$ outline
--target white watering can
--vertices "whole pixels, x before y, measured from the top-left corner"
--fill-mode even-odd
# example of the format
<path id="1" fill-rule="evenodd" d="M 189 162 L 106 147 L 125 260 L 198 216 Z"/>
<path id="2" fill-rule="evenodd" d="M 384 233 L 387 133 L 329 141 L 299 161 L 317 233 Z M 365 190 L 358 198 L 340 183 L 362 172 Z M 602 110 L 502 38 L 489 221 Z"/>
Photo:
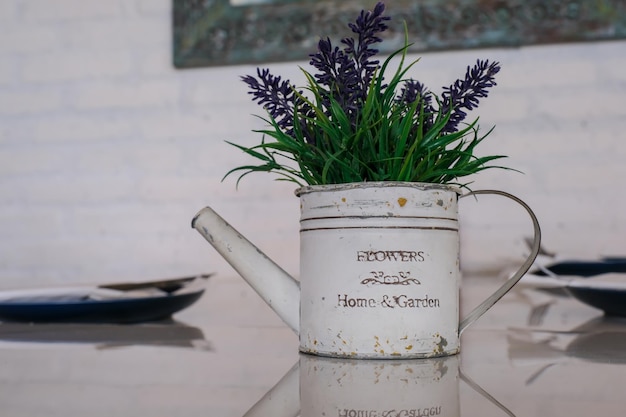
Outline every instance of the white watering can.
<path id="1" fill-rule="evenodd" d="M 442 356 L 459 353 L 460 333 L 489 309 L 516 284 L 532 265 L 540 247 L 540 229 L 536 217 L 530 208 L 518 198 L 502 191 L 482 190 L 462 195 L 457 187 L 436 184 L 384 182 L 301 187 L 296 192 L 301 201 L 300 256 L 300 282 L 293 278 L 265 255 L 209 207 L 202 209 L 193 220 L 192 225 L 233 267 L 299 337 L 301 352 L 325 356 L 359 358 L 418 358 Z M 458 221 L 457 204 L 460 197 L 481 194 L 495 194 L 510 198 L 524 207 L 533 221 L 534 238 L 530 255 L 516 273 L 494 293 L 479 305 L 463 319 L 459 321 L 459 296 L 460 282 Z"/>

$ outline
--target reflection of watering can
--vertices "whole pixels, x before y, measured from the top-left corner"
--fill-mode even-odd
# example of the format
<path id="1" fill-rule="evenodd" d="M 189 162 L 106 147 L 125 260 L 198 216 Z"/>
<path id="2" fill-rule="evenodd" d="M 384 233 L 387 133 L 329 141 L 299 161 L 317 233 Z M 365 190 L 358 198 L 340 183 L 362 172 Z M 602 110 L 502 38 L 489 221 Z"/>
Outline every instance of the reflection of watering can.
<path id="1" fill-rule="evenodd" d="M 533 263 L 540 247 L 540 229 L 535 216 L 527 205 L 515 197 L 499 191 L 476 191 L 465 195 L 496 194 L 510 198 L 524 207 L 533 221 L 535 236 L 531 254 L 515 275 L 459 323 L 459 242 L 457 205 L 460 193 L 456 188 L 442 185 L 411 183 L 361 183 L 326 186 L 303 187 L 295 192 L 301 199 L 300 262 L 300 283 L 291 277 L 208 207 L 198 213 L 192 224 L 300 337 L 300 351 L 327 356 L 366 358 L 403 358 L 439 356 L 459 353 L 459 333 L 482 315 L 513 287 Z"/>
<path id="2" fill-rule="evenodd" d="M 347 360 L 301 355 L 299 362 L 260 400 L 243 417 L 262 417 L 266 416 L 303 417 L 335 416 L 344 417 L 377 417 L 382 416 L 419 417 L 436 416 L 457 417 L 461 415 L 459 383 L 460 379 L 508 415 L 514 414 L 459 370 L 459 356 L 401 361 L 370 360 L 366 361 Z"/>

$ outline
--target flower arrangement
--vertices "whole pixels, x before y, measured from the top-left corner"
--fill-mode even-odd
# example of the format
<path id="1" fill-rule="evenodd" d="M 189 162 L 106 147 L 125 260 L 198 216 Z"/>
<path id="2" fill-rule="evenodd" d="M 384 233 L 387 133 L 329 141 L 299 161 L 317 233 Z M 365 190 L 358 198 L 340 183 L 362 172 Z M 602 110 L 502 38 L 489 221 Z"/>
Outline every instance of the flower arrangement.
<path id="1" fill-rule="evenodd" d="M 268 129 L 254 131 L 263 135 L 261 143 L 251 147 L 228 142 L 256 159 L 259 164 L 239 166 L 229 171 L 225 177 L 236 172 L 240 174 L 237 183 L 246 175 L 253 172 L 273 172 L 281 179 L 311 185 L 333 184 L 372 181 L 396 181 L 459 184 L 458 179 L 488 168 L 505 168 L 487 163 L 506 156 L 496 155 L 477 157 L 474 150 L 494 129 L 480 135 L 478 118 L 469 123 L 465 121 L 468 111 L 475 109 L 495 83 L 495 76 L 500 70 L 500 63 L 478 60 L 472 68 L 468 66 L 465 76 L 447 87 L 438 96 L 418 81 L 407 77 L 408 72 L 418 60 L 406 63 L 407 50 L 410 45 L 406 35 L 404 45 L 381 63 L 375 58 L 379 51 L 374 47 L 382 40 L 379 35 L 387 29 L 390 17 L 384 15 L 385 5 L 379 1 L 372 11 L 362 11 L 354 23 L 348 24 L 355 36 L 342 39 L 342 48 L 333 45 L 329 38 L 319 40 L 318 51 L 310 55 L 310 65 L 318 71 L 314 74 L 302 69 L 308 85 L 299 88 L 266 69 L 257 69 L 257 75 L 242 77 L 255 101 L 267 110 Z M 400 61 L 389 80 L 384 79 L 394 58 Z"/>

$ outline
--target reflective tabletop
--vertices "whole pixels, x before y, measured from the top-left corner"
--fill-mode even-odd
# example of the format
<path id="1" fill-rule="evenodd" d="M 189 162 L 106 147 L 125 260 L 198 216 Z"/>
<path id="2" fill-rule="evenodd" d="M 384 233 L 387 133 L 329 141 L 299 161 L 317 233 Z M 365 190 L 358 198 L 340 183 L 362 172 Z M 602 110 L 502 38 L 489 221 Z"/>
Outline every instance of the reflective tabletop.
<path id="1" fill-rule="evenodd" d="M 548 291 L 518 286 L 462 335 L 460 355 L 422 360 L 337 360 L 298 354 L 298 337 L 289 330 L 245 283 L 235 275 L 210 278 L 204 296 L 194 305 L 176 314 L 172 320 L 134 325 L 92 324 L 48 324 L 0 323 L 0 411 L 3 416 L 125 416 L 314 417 L 541 416 L 623 415 L 626 408 L 626 319 L 610 318 L 558 291 Z M 464 277 L 462 292 L 462 310 L 467 312 L 502 282 L 496 277 Z"/>

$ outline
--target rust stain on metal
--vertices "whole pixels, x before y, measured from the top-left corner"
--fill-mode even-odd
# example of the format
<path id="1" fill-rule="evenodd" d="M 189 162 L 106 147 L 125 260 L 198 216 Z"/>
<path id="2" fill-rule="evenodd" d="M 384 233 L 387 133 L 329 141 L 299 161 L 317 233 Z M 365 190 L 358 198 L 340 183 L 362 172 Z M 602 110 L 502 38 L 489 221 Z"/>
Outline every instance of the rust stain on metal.
<path id="1" fill-rule="evenodd" d="M 439 340 L 436 344 L 436 346 L 434 350 L 433 351 L 434 354 L 439 355 L 444 353 L 445 349 L 445 348 L 448 344 L 447 339 L 443 337 L 438 333 L 434 335 L 435 338 L 439 338 Z"/>

